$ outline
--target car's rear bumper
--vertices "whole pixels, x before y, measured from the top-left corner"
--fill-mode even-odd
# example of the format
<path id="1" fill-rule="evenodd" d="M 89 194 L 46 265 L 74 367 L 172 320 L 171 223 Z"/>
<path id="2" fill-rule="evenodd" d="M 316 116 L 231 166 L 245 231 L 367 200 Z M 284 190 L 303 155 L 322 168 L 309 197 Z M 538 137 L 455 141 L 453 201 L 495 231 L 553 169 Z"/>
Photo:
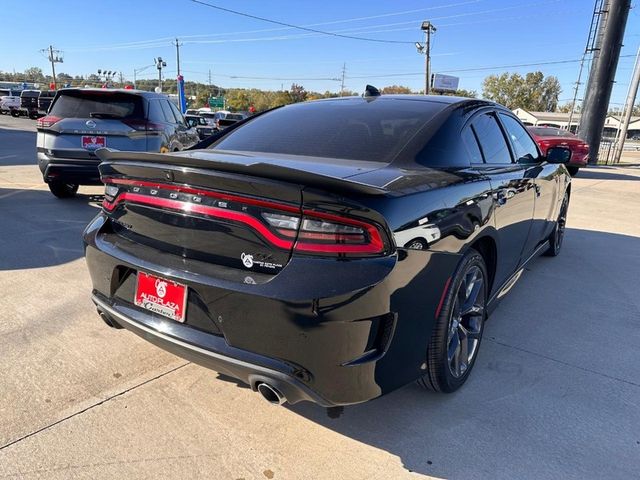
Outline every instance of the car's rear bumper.
<path id="1" fill-rule="evenodd" d="M 348 405 L 373 399 L 420 377 L 424 372 L 426 348 L 435 322 L 435 313 L 447 280 L 459 260 L 459 256 L 445 253 L 413 251 L 387 257 L 350 261 L 296 256 L 275 276 L 200 262 L 158 251 L 127 240 L 113 233 L 105 216 L 101 213 L 87 228 L 84 235 L 86 260 L 92 280 L 94 300 L 100 309 L 115 319 L 117 323 L 165 349 L 247 383 L 254 389 L 260 381 L 277 387 L 291 403 L 307 399 L 324 406 Z M 187 286 L 186 322 L 182 324 L 135 306 L 134 301 L 138 270 L 169 279 Z"/>
<path id="2" fill-rule="evenodd" d="M 589 157 L 588 154 L 573 154 L 571 159 L 568 165 L 571 166 L 579 167 L 583 167 L 587 166 Z"/>
<path id="3" fill-rule="evenodd" d="M 111 321 L 163 349 L 193 362 L 244 382 L 256 392 L 256 386 L 263 381 L 280 391 L 288 403 L 295 403 L 306 400 L 314 402 L 322 406 L 330 407 L 334 405 L 319 395 L 297 378 L 302 371 L 282 361 L 228 346 L 223 337 L 211 335 L 178 323 L 172 322 L 170 331 L 160 331 L 158 319 L 141 310 L 121 303 L 111 302 L 100 294 L 94 294 L 92 299 L 99 311 L 108 316 Z"/>
<path id="4" fill-rule="evenodd" d="M 42 173 L 44 181 L 48 183 L 56 181 L 81 185 L 101 185 L 100 174 L 98 168 L 100 161 L 97 157 L 94 159 L 82 159 L 51 157 L 40 151 L 37 154 L 39 168 Z"/>

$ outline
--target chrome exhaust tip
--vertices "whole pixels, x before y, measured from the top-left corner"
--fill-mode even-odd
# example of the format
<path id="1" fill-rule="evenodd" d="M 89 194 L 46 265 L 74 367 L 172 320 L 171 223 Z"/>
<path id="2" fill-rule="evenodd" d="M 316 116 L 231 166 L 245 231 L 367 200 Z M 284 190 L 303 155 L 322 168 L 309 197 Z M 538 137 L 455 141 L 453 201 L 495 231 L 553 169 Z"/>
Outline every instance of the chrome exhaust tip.
<path id="1" fill-rule="evenodd" d="M 123 327 L 114 320 L 107 314 L 104 312 L 98 309 L 98 313 L 100 317 L 104 322 L 106 324 L 110 327 L 116 329 L 122 329 Z"/>
<path id="2" fill-rule="evenodd" d="M 271 404 L 280 405 L 284 404 L 286 402 L 286 398 L 282 394 L 281 392 L 267 383 L 262 382 L 257 385 L 257 390 L 262 396 L 266 400 Z"/>

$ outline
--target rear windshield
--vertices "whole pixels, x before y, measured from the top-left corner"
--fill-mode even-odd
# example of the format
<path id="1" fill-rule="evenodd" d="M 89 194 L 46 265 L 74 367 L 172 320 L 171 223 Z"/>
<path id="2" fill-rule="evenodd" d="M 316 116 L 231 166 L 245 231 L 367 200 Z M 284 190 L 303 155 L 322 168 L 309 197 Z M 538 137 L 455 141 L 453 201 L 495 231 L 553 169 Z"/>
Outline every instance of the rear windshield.
<path id="1" fill-rule="evenodd" d="M 381 98 L 369 101 L 361 99 L 336 101 L 323 101 L 289 105 L 261 115 L 223 137 L 209 148 L 215 149 L 283 154 L 368 161 L 390 162 L 425 124 L 447 105 L 434 102 L 394 99 L 385 100 Z"/>
<path id="2" fill-rule="evenodd" d="M 63 118 L 77 118 L 140 119 L 144 119 L 144 111 L 141 97 L 134 95 L 118 92 L 69 91 L 61 94 L 55 102 L 50 110 L 49 114 Z"/>
<path id="3" fill-rule="evenodd" d="M 0 89 L 0 96 L 6 96 L 10 95 L 10 91 L 8 90 L 6 90 Z"/>
<path id="4" fill-rule="evenodd" d="M 540 136 L 552 136 L 569 137 L 573 137 L 574 135 L 568 131 L 562 129 L 551 127 L 529 127 L 528 130 L 535 135 Z"/>
<path id="5" fill-rule="evenodd" d="M 225 118 L 225 120 L 240 120 L 244 119 L 244 116 L 241 114 L 227 114 Z"/>
<path id="6" fill-rule="evenodd" d="M 23 97 L 37 97 L 40 95 L 40 91 L 24 90 L 23 89 L 20 96 Z"/>

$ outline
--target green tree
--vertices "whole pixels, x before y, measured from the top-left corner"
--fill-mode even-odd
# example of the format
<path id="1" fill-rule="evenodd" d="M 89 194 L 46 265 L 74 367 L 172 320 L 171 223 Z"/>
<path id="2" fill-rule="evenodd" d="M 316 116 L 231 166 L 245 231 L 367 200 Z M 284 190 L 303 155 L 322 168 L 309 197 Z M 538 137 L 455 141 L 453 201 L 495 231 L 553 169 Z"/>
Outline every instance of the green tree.
<path id="1" fill-rule="evenodd" d="M 458 90 L 451 92 L 443 92 L 440 94 L 447 96 L 456 96 L 470 98 L 477 98 L 477 93 L 475 90 L 471 90 L 459 89 Z"/>
<path id="2" fill-rule="evenodd" d="M 490 75 L 483 81 L 483 94 L 484 98 L 500 103 L 510 109 L 521 108 L 533 111 L 555 111 L 558 105 L 558 98 L 561 91 L 560 83 L 556 77 L 550 76 L 545 78 L 541 71 L 527 73 L 524 77 L 516 73 L 512 74 L 506 73 L 499 75 Z"/>
<path id="3" fill-rule="evenodd" d="M 45 81 L 45 77 L 42 70 L 38 67 L 31 67 L 24 70 L 24 75 L 25 79 L 30 81 L 37 82 L 41 82 Z"/>
<path id="4" fill-rule="evenodd" d="M 393 86 L 388 86 L 384 87 L 380 90 L 381 94 L 409 94 L 413 93 L 411 89 L 409 87 L 397 85 L 391 85 Z"/>
<path id="5" fill-rule="evenodd" d="M 291 85 L 290 94 L 293 103 L 302 102 L 306 100 L 308 94 L 304 87 L 295 83 Z"/>

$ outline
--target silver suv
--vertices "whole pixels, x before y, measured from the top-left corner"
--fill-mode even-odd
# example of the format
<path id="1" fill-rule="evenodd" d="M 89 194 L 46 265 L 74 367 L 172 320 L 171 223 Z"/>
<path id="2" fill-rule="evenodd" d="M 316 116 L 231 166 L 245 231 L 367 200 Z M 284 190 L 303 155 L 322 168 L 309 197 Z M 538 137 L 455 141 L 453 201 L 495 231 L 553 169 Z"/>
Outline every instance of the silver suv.
<path id="1" fill-rule="evenodd" d="M 187 125 L 180 111 L 165 95 L 126 89 L 93 89 L 74 88 L 60 90 L 56 95 L 47 115 L 37 121 L 37 151 L 38 163 L 44 179 L 53 194 L 60 198 L 70 197 L 76 194 L 79 185 L 100 185 L 98 166 L 100 162 L 95 153 L 97 149 L 105 147 L 118 150 L 145 152 L 172 152 L 187 148 L 198 142 L 198 135 L 195 129 Z"/>

